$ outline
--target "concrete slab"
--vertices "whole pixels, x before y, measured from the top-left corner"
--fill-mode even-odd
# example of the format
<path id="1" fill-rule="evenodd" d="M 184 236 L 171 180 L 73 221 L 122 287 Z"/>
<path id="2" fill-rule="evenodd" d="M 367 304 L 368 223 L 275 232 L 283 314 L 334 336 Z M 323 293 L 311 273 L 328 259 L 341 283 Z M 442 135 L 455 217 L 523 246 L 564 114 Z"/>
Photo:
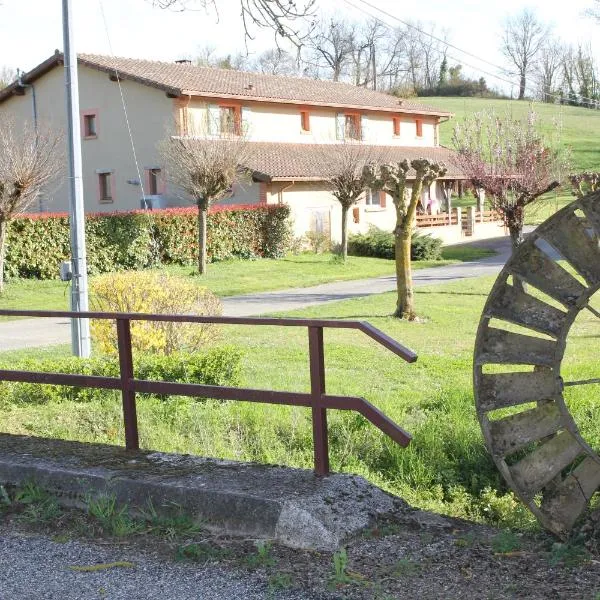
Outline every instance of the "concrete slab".
<path id="1" fill-rule="evenodd" d="M 322 550 L 335 550 L 369 526 L 375 518 L 407 506 L 403 501 L 384 492 L 358 476 L 338 474 L 323 478 L 315 476 L 312 471 L 146 451 L 128 452 L 119 447 L 0 434 L 0 484 L 18 485 L 31 481 L 52 492 L 66 505 L 81 504 L 87 496 L 114 495 L 120 504 L 127 504 L 132 510 L 147 507 L 150 500 L 157 511 L 171 509 L 175 505 L 212 531 L 274 540 L 294 548 Z"/>

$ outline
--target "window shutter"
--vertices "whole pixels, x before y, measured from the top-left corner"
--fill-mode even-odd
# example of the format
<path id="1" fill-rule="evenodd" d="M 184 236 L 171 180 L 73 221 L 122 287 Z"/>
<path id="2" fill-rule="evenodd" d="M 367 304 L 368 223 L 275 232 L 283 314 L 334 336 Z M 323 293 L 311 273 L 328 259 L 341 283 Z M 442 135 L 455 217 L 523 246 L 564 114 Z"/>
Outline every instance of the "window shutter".
<path id="1" fill-rule="evenodd" d="M 342 113 L 336 113 L 336 139 L 341 140 L 345 139 L 345 115 Z"/>
<path id="2" fill-rule="evenodd" d="M 381 208 L 386 208 L 387 196 L 386 192 L 382 190 L 380 191 L 379 192 L 379 203 Z"/>
<path id="3" fill-rule="evenodd" d="M 248 135 L 250 129 L 251 123 L 251 109 L 245 106 L 241 106 L 241 118 L 242 128 L 241 132 L 244 136 Z"/>
<path id="4" fill-rule="evenodd" d="M 220 109 L 218 105 L 214 104 L 210 104 L 208 107 L 207 116 L 207 129 L 208 133 L 212 135 L 216 135 L 220 133 Z"/>
<path id="5" fill-rule="evenodd" d="M 368 119 L 365 115 L 361 115 L 360 118 L 360 139 L 365 141 L 368 137 Z"/>
<path id="6" fill-rule="evenodd" d="M 360 221 L 360 211 L 359 207 L 354 207 L 352 212 L 353 214 L 353 222 L 355 223 L 359 223 Z"/>

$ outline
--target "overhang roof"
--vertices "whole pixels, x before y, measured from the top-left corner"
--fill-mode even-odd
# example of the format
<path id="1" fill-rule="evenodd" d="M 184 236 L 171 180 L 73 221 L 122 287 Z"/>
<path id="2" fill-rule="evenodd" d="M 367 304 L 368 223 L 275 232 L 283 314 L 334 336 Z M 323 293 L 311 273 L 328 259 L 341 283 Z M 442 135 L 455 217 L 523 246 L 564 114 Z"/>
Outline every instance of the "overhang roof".
<path id="1" fill-rule="evenodd" d="M 272 102 L 313 106 L 324 106 L 388 112 L 427 115 L 435 117 L 451 117 L 452 113 L 404 100 L 392 95 L 349 84 L 306 78 L 289 77 L 214 68 L 200 67 L 193 65 L 89 54 L 79 54 L 78 59 L 80 64 L 106 73 L 110 75 L 160 89 L 173 96 L 193 96 L 225 98 L 262 102 Z M 62 53 L 57 53 L 21 77 L 22 83 L 28 84 L 63 62 Z M 0 102 L 22 90 L 18 81 L 0 91 Z"/>

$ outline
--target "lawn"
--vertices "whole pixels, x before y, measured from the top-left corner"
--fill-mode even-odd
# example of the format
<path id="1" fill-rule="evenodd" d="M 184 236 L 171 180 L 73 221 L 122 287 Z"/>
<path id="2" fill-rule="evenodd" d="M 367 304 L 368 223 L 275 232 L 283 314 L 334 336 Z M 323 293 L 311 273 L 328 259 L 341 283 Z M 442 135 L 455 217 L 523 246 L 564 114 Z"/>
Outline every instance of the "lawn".
<path id="1" fill-rule="evenodd" d="M 597 143 L 597 139 L 600 134 L 600 112 L 584 108 L 546 104 L 538 102 L 531 103 L 524 101 L 478 98 L 436 97 L 420 98 L 421 103 L 455 113 L 455 117 L 449 121 L 441 125 L 440 130 L 441 143 L 448 146 L 452 146 L 452 133 L 455 123 L 463 119 L 466 115 L 485 110 L 492 109 L 501 114 L 508 112 L 516 118 L 525 117 L 531 105 L 538 115 L 541 123 L 547 124 L 546 130 L 551 130 L 553 121 L 562 124 L 559 141 L 563 145 L 571 149 L 574 170 L 600 170 L 600 149 Z"/>
<path id="2" fill-rule="evenodd" d="M 207 276 L 197 276 L 193 267 L 166 267 L 167 272 L 183 277 L 191 277 L 200 285 L 206 286 L 220 297 L 295 287 L 305 287 L 335 281 L 370 278 L 394 273 L 394 262 L 389 260 L 367 257 L 349 257 L 345 265 L 330 254 L 299 254 L 280 259 L 236 260 L 209 264 Z M 33 280 L 14 280 L 6 284 L 5 291 L 0 298 L 0 309 L 30 309 L 67 310 L 69 306 L 69 286 L 58 280 L 43 281 Z M 421 261 L 412 263 L 415 269 L 473 260 L 487 256 L 491 253 L 483 249 L 463 246 L 457 248 L 449 247 L 444 249 L 444 261 Z"/>
<path id="3" fill-rule="evenodd" d="M 330 411 L 330 438 L 333 469 L 359 473 L 417 506 L 470 519 L 504 525 L 530 526 L 532 521 L 507 492 L 484 446 L 475 415 L 471 382 L 471 361 L 477 322 L 493 279 L 483 278 L 415 290 L 418 310 L 425 322 L 404 323 L 390 317 L 395 302 L 393 293 L 340 302 L 294 312 L 298 317 L 365 319 L 418 353 L 419 361 L 410 366 L 358 332 L 331 330 L 325 333 L 328 393 L 364 396 L 415 436 L 408 449 L 400 448 L 356 414 Z M 147 448 L 311 468 L 312 461 L 309 410 L 244 403 L 208 401 L 201 403 L 175 398 L 165 401 L 146 397 L 139 401 L 141 444 Z M 302 391 L 309 391 L 306 330 L 265 327 L 230 327 L 223 330 L 224 339 L 242 348 L 244 384 L 252 387 Z M 106 400 L 81 404 L 66 401 L 42 406 L 5 404 L 1 431 L 120 444 L 123 438 L 119 398 L 108 394 Z M 575 321 L 563 373 L 565 380 L 597 377 L 597 339 L 600 332 L 600 321 L 587 312 Z M 597 448 L 600 444 L 600 430 L 598 385 L 570 389 L 567 399 L 584 434 Z M 0 363 L 14 365 L 15 355 L 0 357 Z"/>

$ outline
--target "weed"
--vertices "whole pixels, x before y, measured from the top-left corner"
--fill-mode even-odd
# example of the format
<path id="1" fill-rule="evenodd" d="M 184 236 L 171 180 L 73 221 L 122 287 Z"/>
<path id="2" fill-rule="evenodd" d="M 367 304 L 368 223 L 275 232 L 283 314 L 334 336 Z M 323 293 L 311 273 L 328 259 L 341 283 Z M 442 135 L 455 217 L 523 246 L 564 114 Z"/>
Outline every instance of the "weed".
<path id="1" fill-rule="evenodd" d="M 411 559 L 406 558 L 398 561 L 395 566 L 394 570 L 394 574 L 398 577 L 409 577 L 417 575 L 421 571 L 421 567 L 420 563 Z"/>
<path id="2" fill-rule="evenodd" d="M 6 489 L 3 485 L 0 485 L 0 511 L 1 509 L 10 507 L 12 505 L 12 501 Z"/>
<path id="3" fill-rule="evenodd" d="M 101 495 L 96 497 L 86 496 L 86 502 L 88 515 L 95 519 L 102 529 L 103 533 L 117 537 L 121 537 L 138 532 L 142 529 L 142 524 L 129 516 L 127 505 L 118 506 L 115 495 Z"/>
<path id="4" fill-rule="evenodd" d="M 550 564 L 553 566 L 560 564 L 567 568 L 573 568 L 581 565 L 589 559 L 589 554 L 585 547 L 576 541 L 568 541 L 570 542 L 562 543 L 557 542 L 552 545 L 549 560 Z"/>
<path id="5" fill-rule="evenodd" d="M 287 573 L 279 572 L 271 576 L 268 581 L 268 588 L 270 592 L 279 591 L 290 588 L 294 585 L 294 580 L 291 574 Z"/>
<path id="6" fill-rule="evenodd" d="M 197 562 L 213 562 L 221 560 L 230 556 L 230 551 L 226 549 L 204 543 L 194 543 L 176 547 L 176 560 L 191 560 Z"/>
<path id="7" fill-rule="evenodd" d="M 477 540 L 477 536 L 472 532 L 468 532 L 463 536 L 459 537 L 455 539 L 455 546 L 465 548 L 470 548 L 474 546 Z"/>
<path id="8" fill-rule="evenodd" d="M 166 507 L 166 514 L 159 514 L 150 499 L 145 508 L 139 511 L 141 516 L 146 522 L 149 532 L 165 537 L 169 540 L 175 539 L 176 537 L 192 535 L 199 532 L 203 528 L 188 514 L 184 513 L 181 507 L 175 504 Z"/>
<path id="9" fill-rule="evenodd" d="M 19 516 L 19 520 L 29 523 L 46 523 L 54 520 L 62 514 L 62 510 L 58 503 L 57 498 L 33 482 L 28 482 L 22 487 L 17 490 L 14 497 L 16 503 L 26 506 Z"/>
<path id="10" fill-rule="evenodd" d="M 260 540 L 255 543 L 257 550 L 255 554 L 251 554 L 246 557 L 246 563 L 250 568 L 269 567 L 273 566 L 276 562 L 271 553 L 272 549 L 272 544 L 267 541 Z"/>
<path id="11" fill-rule="evenodd" d="M 333 554 L 333 573 L 330 579 L 330 584 L 335 587 L 355 582 L 355 578 L 347 571 L 348 559 L 346 548 L 342 548 Z"/>
<path id="12" fill-rule="evenodd" d="M 521 545 L 521 540 L 517 534 L 509 530 L 505 530 L 500 532 L 492 538 L 491 545 L 495 553 L 502 554 L 513 552 L 520 549 Z"/>

